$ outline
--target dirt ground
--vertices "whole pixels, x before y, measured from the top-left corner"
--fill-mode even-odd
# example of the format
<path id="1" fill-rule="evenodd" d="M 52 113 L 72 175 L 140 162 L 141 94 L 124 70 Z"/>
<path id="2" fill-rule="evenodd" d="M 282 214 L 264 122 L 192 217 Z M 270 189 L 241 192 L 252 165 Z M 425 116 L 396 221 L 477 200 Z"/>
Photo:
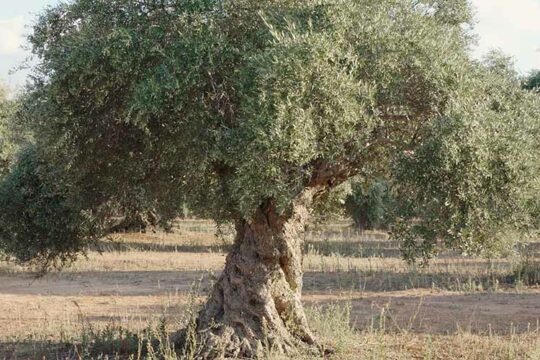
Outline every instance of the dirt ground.
<path id="1" fill-rule="evenodd" d="M 42 279 L 35 279 L 26 274 L 0 275 L 0 332 L 4 338 L 29 333 L 39 325 L 76 319 L 81 315 L 90 322 L 129 319 L 138 319 L 143 323 L 165 309 L 170 312 L 175 307 L 186 305 L 187 296 L 193 285 L 203 279 L 202 293 L 207 289 L 210 275 L 202 271 L 162 271 L 88 272 L 50 275 Z M 362 329 L 372 326 L 379 326 L 383 319 L 387 328 L 434 334 L 450 334 L 460 330 L 476 333 L 486 333 L 490 331 L 499 334 L 517 333 L 540 329 L 540 289 L 531 288 L 518 291 L 506 291 L 465 294 L 457 292 L 419 289 L 380 292 L 336 291 L 320 291 L 313 288 L 304 291 L 303 298 L 306 305 L 323 305 L 328 303 L 349 302 L 352 308 L 352 317 L 357 328 Z M 313 277 L 319 280 L 332 281 L 331 276 L 323 273 L 306 273 L 307 280 Z"/>
<path id="2" fill-rule="evenodd" d="M 64 271 L 37 278 L 29 271 L 10 264 L 0 265 L 0 344 L 38 336 L 53 338 L 63 331 L 71 331 L 82 322 L 95 325 L 112 323 L 141 328 L 161 313 L 173 319 L 188 305 L 190 294 L 196 293 L 195 298 L 201 301 L 223 266 L 226 254 L 218 251 L 222 244 L 210 234 L 185 231 L 180 235 L 163 235 L 132 234 L 115 238 L 115 246 L 121 244 L 127 248 L 109 250 L 101 254 L 94 252 Z M 540 286 L 504 287 L 488 289 L 447 289 L 435 286 L 407 287 L 401 281 L 406 271 L 397 265 L 401 260 L 376 258 L 369 260 L 369 269 L 365 258 L 339 256 L 341 263 L 354 264 L 354 269 L 349 271 L 326 265 L 333 262 L 332 257 L 312 252 L 307 255 L 303 297 L 304 303 L 309 307 L 325 306 L 329 304 L 350 304 L 352 324 L 359 330 L 382 328 L 391 332 L 449 335 L 461 332 L 483 335 L 511 335 L 525 333 L 540 335 Z M 441 276 L 449 276 L 447 270 Z M 385 272 L 386 267 L 394 272 Z"/>

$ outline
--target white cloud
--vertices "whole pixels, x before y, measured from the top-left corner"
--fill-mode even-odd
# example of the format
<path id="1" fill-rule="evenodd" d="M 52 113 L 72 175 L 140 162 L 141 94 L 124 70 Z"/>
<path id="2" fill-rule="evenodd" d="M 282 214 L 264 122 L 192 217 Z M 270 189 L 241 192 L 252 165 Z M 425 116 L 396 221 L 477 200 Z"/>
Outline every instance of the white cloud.
<path id="1" fill-rule="evenodd" d="M 514 57 L 518 69 L 525 72 L 535 68 L 540 68 L 540 0 L 471 0 L 477 10 L 476 17 L 477 22 L 476 31 L 479 37 L 479 45 L 475 52 L 475 56 L 480 56 L 493 48 L 499 48 L 508 54 Z"/>
<path id="2" fill-rule="evenodd" d="M 505 25 L 509 25 L 515 28 L 528 31 L 540 31 L 540 21 L 537 19 L 540 14 L 540 2 L 536 0 L 515 0 L 511 1 L 507 0 L 473 0 L 473 4 L 478 8 L 480 17 L 500 22 Z"/>
<path id="3" fill-rule="evenodd" d="M 21 16 L 15 18 L 7 20 L 0 20 L 0 55 L 11 55 L 17 53 L 22 52 L 21 46 L 24 40 L 24 32 L 25 22 L 23 17 Z"/>

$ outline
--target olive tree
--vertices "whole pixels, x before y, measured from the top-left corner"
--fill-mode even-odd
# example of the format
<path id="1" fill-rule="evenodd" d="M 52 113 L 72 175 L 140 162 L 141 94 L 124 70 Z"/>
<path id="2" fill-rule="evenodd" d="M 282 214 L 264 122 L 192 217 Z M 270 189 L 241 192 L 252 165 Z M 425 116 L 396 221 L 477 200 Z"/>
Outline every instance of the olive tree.
<path id="1" fill-rule="evenodd" d="M 311 208 L 331 190 L 355 175 L 373 179 L 395 171 L 412 197 L 402 219 L 422 220 L 428 231 L 402 231 L 416 244 L 419 239 L 476 237 L 478 227 L 496 228 L 501 217 L 516 212 L 529 172 L 528 161 L 518 162 L 529 142 L 521 139 L 533 116 L 527 95 L 519 90 L 519 84 L 490 80 L 506 77 L 469 58 L 472 17 L 467 0 L 196 0 L 74 0 L 45 10 L 38 19 L 29 40 L 38 61 L 23 113 L 26 121 L 39 133 L 38 148 L 53 164 L 69 174 L 70 189 L 95 220 L 107 213 L 110 204 L 136 191 L 171 215 L 181 212 L 184 203 L 198 215 L 236 224 L 236 239 L 223 270 L 197 320 L 197 331 L 204 344 L 197 356 L 255 356 L 266 347 L 288 354 L 318 347 L 317 339 L 309 327 L 301 302 L 303 233 Z"/>
<path id="2" fill-rule="evenodd" d="M 533 70 L 535 71 L 531 71 L 529 75 L 523 79 L 522 87 L 527 90 L 534 91 L 538 93 L 540 93 L 540 70 Z"/>
<path id="3" fill-rule="evenodd" d="M 352 219 L 356 228 L 361 230 L 386 229 L 391 218 L 391 214 L 394 205 L 389 182 L 378 179 L 367 186 L 360 181 L 352 183 L 351 192 L 345 199 L 345 208 L 346 212 Z"/>

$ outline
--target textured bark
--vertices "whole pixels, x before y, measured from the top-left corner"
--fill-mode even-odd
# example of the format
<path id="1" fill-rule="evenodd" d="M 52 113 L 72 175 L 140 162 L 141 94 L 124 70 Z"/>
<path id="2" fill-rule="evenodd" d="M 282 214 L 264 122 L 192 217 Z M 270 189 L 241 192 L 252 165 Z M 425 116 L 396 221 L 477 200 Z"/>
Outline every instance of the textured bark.
<path id="1" fill-rule="evenodd" d="M 256 358 L 269 349 L 275 352 L 290 355 L 303 351 L 318 351 L 316 340 L 309 328 L 301 301 L 302 279 L 302 260 L 303 234 L 310 204 L 313 198 L 313 190 L 308 190 L 295 201 L 292 212 L 287 215 L 278 215 L 274 207 L 270 202 L 260 207 L 251 221 L 243 221 L 237 224 L 237 237 L 233 248 L 227 258 L 224 270 L 214 287 L 205 306 L 201 311 L 197 320 L 197 332 L 204 345 L 199 350 L 197 356 L 201 358 L 236 357 Z"/>

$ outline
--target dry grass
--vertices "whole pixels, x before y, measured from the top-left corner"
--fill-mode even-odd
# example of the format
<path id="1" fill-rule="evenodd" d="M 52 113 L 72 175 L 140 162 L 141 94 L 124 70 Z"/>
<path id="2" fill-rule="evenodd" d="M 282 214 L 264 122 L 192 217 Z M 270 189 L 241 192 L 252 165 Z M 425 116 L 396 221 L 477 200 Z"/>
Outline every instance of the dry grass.
<path id="1" fill-rule="evenodd" d="M 338 224 L 307 236 L 306 243 L 304 298 L 313 327 L 327 346 L 337 350 L 334 359 L 540 359 L 540 287 L 531 284 L 538 280 L 537 254 L 528 250 L 527 263 L 518 257 L 496 260 L 460 257 L 450 254 L 435 260 L 426 268 L 411 267 L 400 260 L 397 248 L 380 233 L 357 234 Z M 203 301 L 214 277 L 222 268 L 231 239 L 215 238 L 212 224 L 202 221 L 178 222 L 175 234 L 122 234 L 103 241 L 99 247 L 62 272 L 49 274 L 39 280 L 27 269 L 4 263 L 0 263 L 0 359 L 59 358 L 106 358 L 115 358 L 114 353 L 146 353 L 145 358 L 174 357 L 166 342 L 153 341 L 164 338 L 163 334 L 186 325 L 191 310 Z M 193 294 L 193 284 L 199 284 L 197 295 Z"/>

